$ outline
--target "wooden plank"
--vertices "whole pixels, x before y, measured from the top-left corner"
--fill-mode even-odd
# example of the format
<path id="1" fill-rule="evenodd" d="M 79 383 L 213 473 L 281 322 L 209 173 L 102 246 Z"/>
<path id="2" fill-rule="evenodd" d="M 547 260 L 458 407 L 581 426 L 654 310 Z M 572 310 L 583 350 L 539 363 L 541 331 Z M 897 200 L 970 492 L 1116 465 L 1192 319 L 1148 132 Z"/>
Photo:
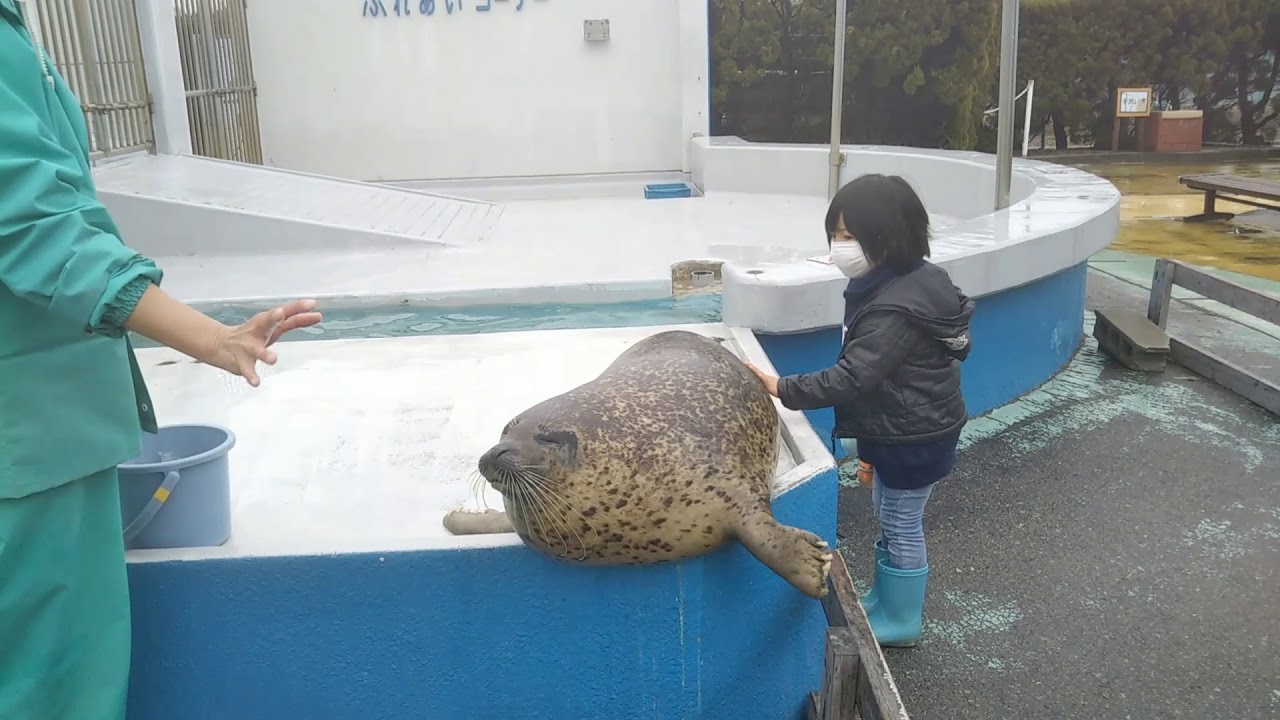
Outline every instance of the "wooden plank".
<path id="1" fill-rule="evenodd" d="M 821 720 L 857 720 L 858 699 L 857 692 L 862 659 L 853 631 L 846 627 L 830 627 L 827 632 L 824 672 L 821 694 L 818 704 Z"/>
<path id="2" fill-rule="evenodd" d="M 885 709 L 881 708 L 873 699 L 875 695 L 874 689 L 869 678 L 873 677 L 868 666 L 864 662 L 862 671 L 857 678 L 858 684 L 856 696 L 858 700 L 858 716 L 860 720 L 885 720 Z"/>
<path id="3" fill-rule="evenodd" d="M 1172 262 L 1166 259 L 1158 259 L 1155 264 L 1147 314 L 1149 320 L 1162 329 L 1166 328 L 1171 301 L 1171 296 L 1177 267 Z"/>
<path id="4" fill-rule="evenodd" d="M 839 610 L 834 609 L 828 610 L 828 622 L 837 613 L 843 617 L 845 625 L 851 633 L 860 655 L 860 692 L 855 695 L 862 720 L 909 720 L 908 716 L 881 649 L 872 632 L 843 557 L 836 553 L 832 563 L 828 597 L 835 597 Z"/>
<path id="5" fill-rule="evenodd" d="M 1190 188 L 1205 191 L 1223 191 L 1280 201 L 1280 182 L 1223 173 L 1214 173 L 1179 176 L 1179 183 Z"/>
<path id="6" fill-rule="evenodd" d="M 1209 274 L 1177 261 L 1161 260 L 1172 264 L 1176 269 L 1174 276 L 1174 283 L 1205 297 L 1219 302 L 1273 324 L 1280 325 L 1280 300 L 1225 279 Z"/>
<path id="7" fill-rule="evenodd" d="M 1275 414 L 1280 416 L 1280 387 L 1252 374 L 1243 368 L 1210 352 L 1183 342 L 1171 336 L 1169 356 L 1171 360 L 1208 379 L 1215 382 Z"/>
<path id="8" fill-rule="evenodd" d="M 1217 199 L 1223 200 L 1234 203 L 1246 205 L 1257 208 L 1271 210 L 1280 210 L 1280 201 L 1276 202 L 1264 202 L 1250 199 L 1228 191 L 1227 190 L 1225 195 L 1219 195 L 1216 193 L 1206 193 L 1206 198 L 1210 195 L 1217 195 Z M 1223 219 L 1229 219 L 1235 217 L 1235 213 L 1221 212 L 1215 211 L 1211 204 L 1205 214 L 1212 216 L 1224 216 Z"/>
<path id="9" fill-rule="evenodd" d="M 834 552 L 828 580 L 829 591 L 822 601 L 823 608 L 829 627 L 849 627 L 851 616 L 861 614 L 860 600 L 847 566 L 839 552 Z"/>

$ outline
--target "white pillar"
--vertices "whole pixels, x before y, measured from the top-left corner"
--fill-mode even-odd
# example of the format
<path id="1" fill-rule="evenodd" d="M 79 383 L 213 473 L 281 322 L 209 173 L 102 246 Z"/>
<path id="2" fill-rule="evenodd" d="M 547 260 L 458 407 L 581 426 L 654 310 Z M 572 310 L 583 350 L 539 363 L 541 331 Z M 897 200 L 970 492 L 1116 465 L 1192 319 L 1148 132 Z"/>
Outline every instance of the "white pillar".
<path id="1" fill-rule="evenodd" d="M 173 0 L 136 0 L 135 7 L 147 82 L 153 105 L 153 123 L 157 154 L 192 154 L 192 146 Z"/>
<path id="2" fill-rule="evenodd" d="M 710 135 L 710 94 L 709 77 L 710 51 L 709 28 L 709 0 L 677 0 L 680 43 L 678 62 L 682 103 L 681 141 L 682 145 L 682 172 L 692 172 L 690 145 L 693 137 Z"/>

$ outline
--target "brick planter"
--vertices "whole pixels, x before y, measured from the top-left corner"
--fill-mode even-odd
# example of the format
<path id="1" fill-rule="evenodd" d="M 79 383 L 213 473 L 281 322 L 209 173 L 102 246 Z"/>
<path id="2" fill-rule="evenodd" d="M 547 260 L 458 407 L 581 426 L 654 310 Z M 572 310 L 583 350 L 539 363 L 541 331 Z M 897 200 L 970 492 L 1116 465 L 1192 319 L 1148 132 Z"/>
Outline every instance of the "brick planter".
<path id="1" fill-rule="evenodd" d="M 1180 111 L 1154 111 L 1148 118 L 1138 118 L 1139 128 L 1140 148 L 1141 152 L 1165 153 L 1182 152 L 1197 152 L 1202 150 L 1203 115 L 1201 110 L 1182 110 Z"/>

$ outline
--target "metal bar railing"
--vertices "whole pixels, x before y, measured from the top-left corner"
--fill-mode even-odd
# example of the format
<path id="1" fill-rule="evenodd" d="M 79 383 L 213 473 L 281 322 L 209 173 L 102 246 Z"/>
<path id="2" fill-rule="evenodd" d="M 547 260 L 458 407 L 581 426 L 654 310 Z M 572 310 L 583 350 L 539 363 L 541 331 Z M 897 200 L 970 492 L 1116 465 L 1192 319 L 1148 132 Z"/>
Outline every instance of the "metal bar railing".
<path id="1" fill-rule="evenodd" d="M 46 51 L 81 103 L 90 139 L 90 157 L 95 160 L 108 156 L 155 149 L 151 99 L 146 80 L 142 49 L 133 0 L 29 0 L 36 6 Z"/>
<path id="2" fill-rule="evenodd" d="M 256 86 L 253 77 L 245 0 L 176 0 L 175 5 L 179 44 L 192 138 L 193 152 L 198 155 L 258 164 L 262 162 L 256 103 Z"/>

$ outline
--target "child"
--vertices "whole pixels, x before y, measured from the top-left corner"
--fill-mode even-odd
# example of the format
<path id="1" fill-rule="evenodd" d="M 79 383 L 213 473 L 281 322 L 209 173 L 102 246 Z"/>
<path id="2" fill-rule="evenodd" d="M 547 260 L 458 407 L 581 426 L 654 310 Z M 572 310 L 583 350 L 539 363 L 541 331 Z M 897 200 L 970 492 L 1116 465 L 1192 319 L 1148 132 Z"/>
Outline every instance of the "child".
<path id="1" fill-rule="evenodd" d="M 798 410 L 834 407 L 834 437 L 840 437 L 847 451 L 873 467 L 872 502 L 882 533 L 876 544 L 873 587 L 863 602 L 874 633 L 882 646 L 909 647 L 918 643 L 929 567 L 922 525 L 923 510 L 936 483 L 948 475 L 956 463 L 958 439 L 968 416 L 960 385 L 960 364 L 970 353 L 969 325 L 975 303 L 954 286 L 945 270 L 929 262 L 929 218 L 919 197 L 905 180 L 896 176 L 863 175 L 841 188 L 831 202 L 825 222 L 833 264 L 850 280 L 846 289 L 843 346 L 835 365 L 821 371 L 777 378 L 750 365 L 767 389 L 788 408 Z"/>

